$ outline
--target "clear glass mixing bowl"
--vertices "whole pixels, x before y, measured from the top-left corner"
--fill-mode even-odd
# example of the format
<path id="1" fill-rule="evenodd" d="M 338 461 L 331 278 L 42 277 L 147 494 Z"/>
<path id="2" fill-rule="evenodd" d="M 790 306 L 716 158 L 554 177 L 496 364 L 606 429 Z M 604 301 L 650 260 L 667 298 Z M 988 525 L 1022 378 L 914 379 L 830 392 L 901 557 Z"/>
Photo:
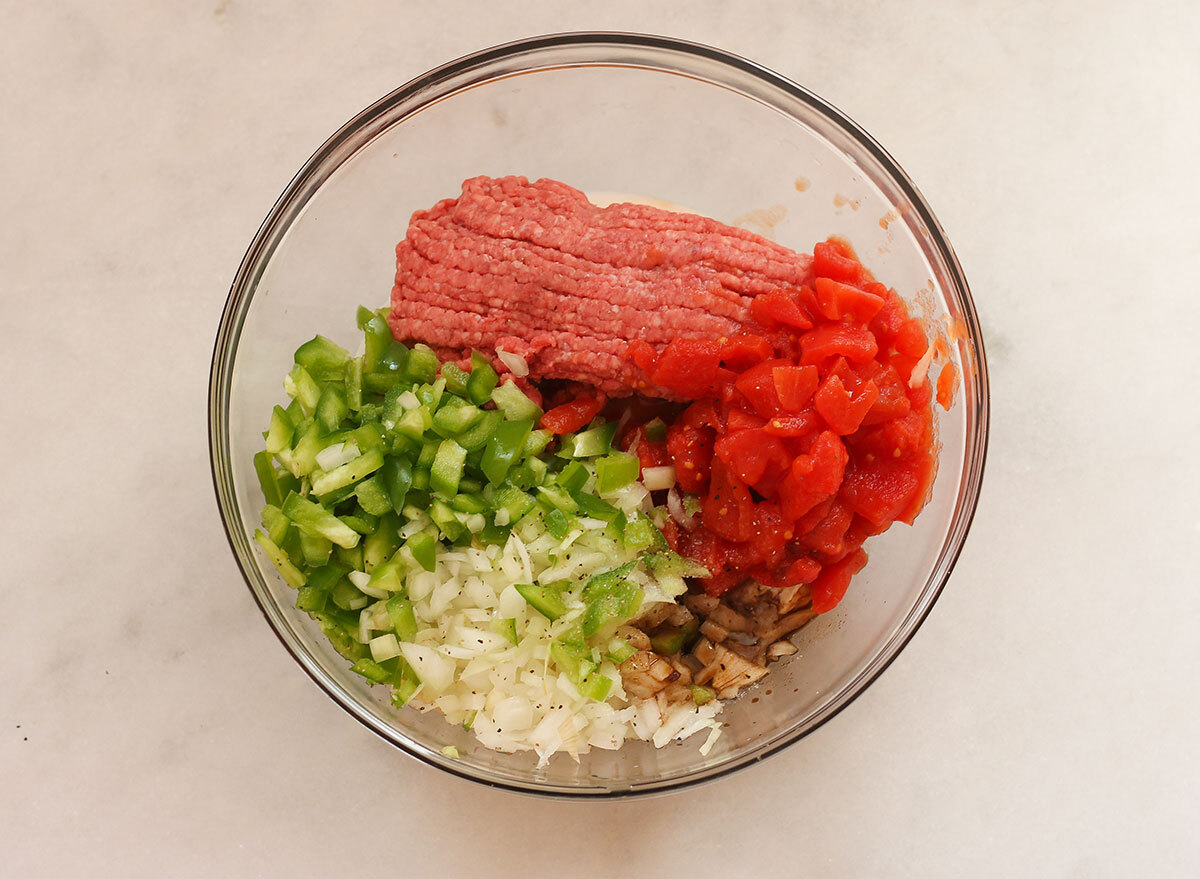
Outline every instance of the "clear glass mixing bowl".
<path id="1" fill-rule="evenodd" d="M 650 35 L 575 33 L 535 38 L 486 50 L 424 74 L 358 114 L 321 146 L 288 186 L 250 245 L 230 291 L 216 340 L 210 383 L 210 448 L 218 505 L 234 554 L 260 608 L 283 643 L 313 680 L 353 716 L 403 751 L 449 772 L 495 786 L 543 794 L 609 796 L 661 791 L 717 777 L 782 749 L 834 716 L 887 667 L 925 618 L 952 570 L 975 510 L 985 459 L 988 415 L 987 377 L 981 333 L 962 271 L 946 238 L 916 188 L 886 152 L 843 114 L 803 88 L 747 60 L 704 46 Z M 294 595 L 251 544 L 262 502 L 251 461 L 297 344 L 317 332 L 355 346 L 355 305 L 387 303 L 394 271 L 394 249 L 413 211 L 458 193 L 462 179 L 482 174 L 556 178 L 589 192 L 623 192 L 655 197 L 768 235 L 800 251 L 833 233 L 849 239 L 878 278 L 902 293 L 933 330 L 942 330 L 961 379 L 951 410 L 937 410 L 941 465 L 931 500 L 914 527 L 897 526 L 867 544 L 871 560 L 839 607 L 799 632 L 800 653 L 778 664 L 752 695 L 726 706 L 724 734 L 706 758 L 697 753 L 701 736 L 660 750 L 632 741 L 618 752 L 594 751 L 576 762 L 561 754 L 540 770 L 531 754 L 506 755 L 485 749 L 438 714 L 393 709 L 384 690 L 354 675 L 294 602 Z M 458 748 L 457 759 L 442 754 L 448 744 Z"/>

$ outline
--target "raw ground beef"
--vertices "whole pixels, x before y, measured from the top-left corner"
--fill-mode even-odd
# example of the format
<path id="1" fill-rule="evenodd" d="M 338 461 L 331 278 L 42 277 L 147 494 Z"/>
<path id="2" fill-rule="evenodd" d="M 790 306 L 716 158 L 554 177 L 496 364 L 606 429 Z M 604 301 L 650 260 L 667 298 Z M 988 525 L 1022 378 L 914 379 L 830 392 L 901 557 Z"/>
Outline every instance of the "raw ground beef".
<path id="1" fill-rule="evenodd" d="M 612 396 L 634 392 L 641 373 L 625 356 L 628 343 L 636 338 L 659 348 L 676 338 L 716 338 L 737 332 L 749 319 L 749 301 L 761 292 L 798 287 L 807 278 L 812 256 L 796 253 L 752 233 L 703 217 L 633 203 L 597 208 L 580 191 L 556 181 L 479 177 L 464 181 L 461 195 L 414 214 L 405 239 L 397 245 L 397 268 L 389 322 L 397 339 L 424 341 L 444 356 L 463 357 L 474 347 L 492 354 L 498 347 L 526 358 L 532 379 L 558 379 L 586 383 Z"/>

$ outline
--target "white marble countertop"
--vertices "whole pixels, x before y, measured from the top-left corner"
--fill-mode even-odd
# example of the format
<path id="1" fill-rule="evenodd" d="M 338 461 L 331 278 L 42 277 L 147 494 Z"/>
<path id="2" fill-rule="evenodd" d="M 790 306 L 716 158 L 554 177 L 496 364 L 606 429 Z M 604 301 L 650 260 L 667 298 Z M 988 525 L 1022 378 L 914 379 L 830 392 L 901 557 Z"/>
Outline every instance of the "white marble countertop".
<path id="1" fill-rule="evenodd" d="M 0 158 L 5 494 L 0 520 L 7 562 L 0 658 L 0 862 L 5 876 L 445 875 L 450 876 L 1180 876 L 1200 874 L 1200 713 L 1195 697 L 1200 648 L 1200 409 L 1197 405 L 1200 207 L 1200 12 L 1185 4 L 1011 2 L 959 13 L 948 2 L 682 3 L 645 13 L 641 2 L 554 5 L 534 3 L 131 3 L 6 5 L 0 43 L 4 80 Z M 229 283 L 250 237 L 295 170 L 328 133 L 360 108 L 427 68 L 469 51 L 536 32 L 590 28 L 659 31 L 718 45 L 767 64 L 832 100 L 887 146 L 920 186 L 949 232 L 970 279 L 988 337 L 994 414 L 988 477 L 975 526 L 949 587 L 917 636 L 877 684 L 832 722 L 766 763 L 674 798 L 612 803 L 556 803 L 485 790 L 418 764 L 378 740 L 311 685 L 270 633 L 241 580 L 217 519 L 206 459 L 205 396 L 212 340 Z"/>

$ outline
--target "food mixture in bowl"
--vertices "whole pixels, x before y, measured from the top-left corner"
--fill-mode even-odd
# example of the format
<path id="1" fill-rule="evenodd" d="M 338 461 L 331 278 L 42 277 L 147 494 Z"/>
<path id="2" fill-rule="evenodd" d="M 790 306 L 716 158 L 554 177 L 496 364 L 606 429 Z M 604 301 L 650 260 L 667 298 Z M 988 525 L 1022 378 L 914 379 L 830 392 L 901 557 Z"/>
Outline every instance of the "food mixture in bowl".
<path id="1" fill-rule="evenodd" d="M 291 402 L 275 408 L 255 464 L 266 500 L 257 541 L 338 651 L 368 680 L 390 687 L 394 704 L 439 711 L 496 750 L 578 754 L 640 738 L 659 746 L 703 732 L 704 754 L 720 733 L 720 705 L 767 676 L 770 663 L 797 651 L 788 637 L 812 619 L 836 606 L 867 559 L 863 542 L 899 521 L 911 524 L 929 495 L 936 468 L 929 339 L 898 294 L 873 278 L 847 243 L 831 238 L 806 255 L 712 219 L 644 204 L 594 205 L 579 191 L 556 181 L 478 177 L 464 182 L 461 194 L 416 214 L 398 247 L 390 306 L 357 313 L 365 339 L 357 356 L 320 335 L 300 346 L 284 383 Z"/>

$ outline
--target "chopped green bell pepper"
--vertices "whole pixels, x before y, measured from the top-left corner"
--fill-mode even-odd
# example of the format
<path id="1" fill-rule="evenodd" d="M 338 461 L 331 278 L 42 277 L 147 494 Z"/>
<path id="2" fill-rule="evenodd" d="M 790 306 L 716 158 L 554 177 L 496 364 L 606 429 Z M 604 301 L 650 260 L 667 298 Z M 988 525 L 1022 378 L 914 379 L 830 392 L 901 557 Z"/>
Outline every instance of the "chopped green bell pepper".
<path id="1" fill-rule="evenodd" d="M 504 421 L 498 424 L 486 443 L 481 464 L 482 471 L 492 485 L 500 485 L 524 448 L 533 427 L 532 420 Z"/>

